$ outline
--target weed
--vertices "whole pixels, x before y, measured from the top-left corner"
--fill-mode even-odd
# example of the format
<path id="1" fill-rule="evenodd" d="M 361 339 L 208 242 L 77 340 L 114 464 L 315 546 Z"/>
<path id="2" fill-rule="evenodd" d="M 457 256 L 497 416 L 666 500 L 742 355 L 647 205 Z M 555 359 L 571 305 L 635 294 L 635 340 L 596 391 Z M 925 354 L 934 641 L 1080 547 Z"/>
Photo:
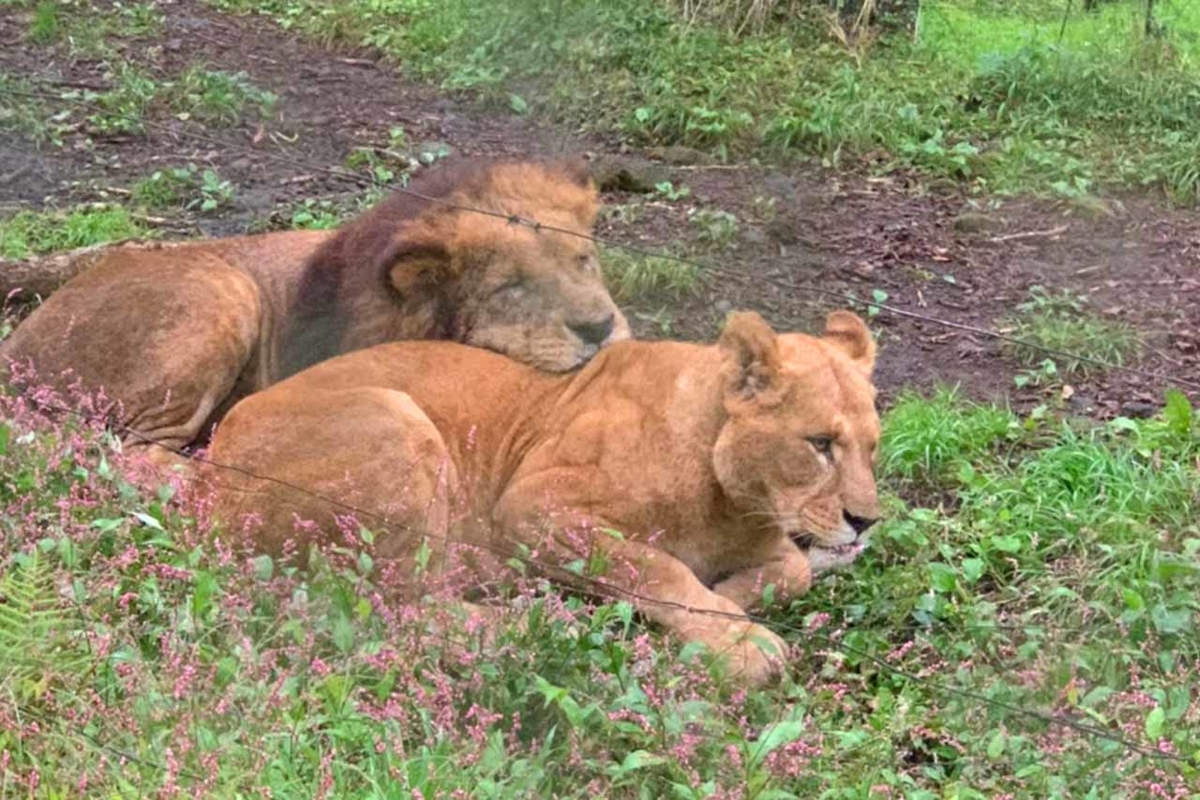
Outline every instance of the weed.
<path id="1" fill-rule="evenodd" d="M 1024 364 L 1041 364 L 1047 357 L 1043 347 L 1056 351 L 1056 371 L 1067 375 L 1096 371 L 1099 366 L 1086 360 L 1074 359 L 1060 354 L 1071 353 L 1104 363 L 1120 366 L 1139 348 L 1139 340 L 1135 331 L 1126 325 L 1099 317 L 1089 311 L 1087 299 L 1066 291 L 1053 295 L 1041 287 L 1032 287 L 1030 300 L 1018 305 L 1018 313 L 1004 322 L 1014 337 L 1032 345 L 1010 344 L 1007 349 Z"/>
<path id="2" fill-rule="evenodd" d="M 136 37 L 145 37 L 155 35 L 161 30 L 163 21 L 163 13 L 154 2 L 137 2 L 119 9 L 121 35 Z"/>
<path id="3" fill-rule="evenodd" d="M 965 403 L 956 388 L 943 388 L 928 397 L 910 393 L 902 395 L 889 410 L 881 444 L 880 467 L 882 474 L 931 486 L 955 480 L 960 469 L 981 463 L 985 457 L 995 457 L 997 446 L 1019 440 L 1022 430 L 1013 412 L 995 406 Z"/>
<path id="4" fill-rule="evenodd" d="M 605 248 L 601 255 L 606 282 L 617 301 L 633 301 L 665 296 L 676 298 L 696 292 L 701 279 L 700 270 L 693 265 L 665 257 L 645 256 L 619 248 Z"/>
<path id="5" fill-rule="evenodd" d="M 269 115 L 277 103 L 277 97 L 272 93 L 255 86 L 244 73 L 230 73 L 195 65 L 187 70 L 179 79 L 167 88 L 167 99 L 170 106 L 176 112 L 210 124 L 234 124 L 240 120 L 247 105 L 254 106 L 261 115 Z"/>
<path id="6" fill-rule="evenodd" d="M 685 185 L 675 187 L 671 181 L 663 181 L 655 184 L 655 196 L 660 198 L 669 202 L 674 202 L 690 196 L 690 188 Z"/>
<path id="7" fill-rule="evenodd" d="M 21 259 L 33 255 L 127 239 L 150 236 L 122 207 L 78 208 L 67 213 L 51 212 L 38 213 L 23 211 L 5 220 L 0 220 L 0 258 Z"/>
<path id="8" fill-rule="evenodd" d="M 137 67 L 121 60 L 111 72 L 114 85 L 110 91 L 98 93 L 86 89 L 82 94 L 82 100 L 97 106 L 102 110 L 88 116 L 88 121 L 95 132 L 101 134 L 130 134 L 144 132 L 143 122 L 146 111 L 157 95 L 159 87 L 149 75 Z M 63 98 L 70 99 L 81 96 L 74 92 L 65 93 Z"/>
<path id="9" fill-rule="evenodd" d="M 186 204 L 188 195 L 197 188 L 196 168 L 193 164 L 188 166 L 158 170 L 134 183 L 131 188 L 131 196 L 135 203 L 145 208 L 157 210 L 182 207 Z"/>
<path id="10" fill-rule="evenodd" d="M 699 229 L 698 235 L 700 240 L 716 247 L 726 247 L 733 243 L 737 238 L 739 227 L 737 217 L 731 213 L 723 210 L 716 210 L 700 209 L 692 212 L 689 216 L 690 223 Z"/>
<path id="11" fill-rule="evenodd" d="M 188 208 L 197 208 L 201 211 L 206 213 L 214 211 L 230 203 L 235 195 L 235 189 L 231 182 L 220 178 L 217 172 L 211 169 L 206 169 L 201 173 L 197 196 L 188 203 Z"/>
<path id="12" fill-rule="evenodd" d="M 27 82 L 0 73 L 0 131 L 17 131 L 28 136 L 36 142 L 41 143 L 47 141 L 58 144 L 61 131 L 57 129 L 52 113 L 44 101 L 26 95 L 32 88 Z"/>
<path id="13" fill-rule="evenodd" d="M 40 44 L 45 44 L 56 41 L 62 36 L 62 26 L 59 14 L 59 3 L 44 1 L 38 3 L 34 11 L 29 30 L 29 37 L 31 41 Z"/>
<path id="14" fill-rule="evenodd" d="M 329 201 L 315 201 L 307 198 L 303 203 L 292 211 L 289 222 L 289 227 L 296 229 L 330 229 L 336 227 L 341 221 L 343 217 Z"/>

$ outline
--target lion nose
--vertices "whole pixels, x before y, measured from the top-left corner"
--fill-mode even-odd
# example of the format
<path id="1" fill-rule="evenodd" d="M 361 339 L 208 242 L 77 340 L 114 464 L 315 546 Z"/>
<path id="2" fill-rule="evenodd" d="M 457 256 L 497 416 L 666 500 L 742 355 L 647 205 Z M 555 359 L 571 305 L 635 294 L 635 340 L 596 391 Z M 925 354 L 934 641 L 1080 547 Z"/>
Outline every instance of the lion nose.
<path id="1" fill-rule="evenodd" d="M 598 322 L 590 322 L 569 324 L 568 327 L 586 344 L 600 345 L 611 335 L 614 325 L 614 314 L 609 314 L 606 318 Z"/>
<path id="2" fill-rule="evenodd" d="M 844 510 L 843 515 L 846 522 L 850 525 L 857 535 L 860 535 L 877 522 L 877 518 L 873 518 L 861 517 Z"/>

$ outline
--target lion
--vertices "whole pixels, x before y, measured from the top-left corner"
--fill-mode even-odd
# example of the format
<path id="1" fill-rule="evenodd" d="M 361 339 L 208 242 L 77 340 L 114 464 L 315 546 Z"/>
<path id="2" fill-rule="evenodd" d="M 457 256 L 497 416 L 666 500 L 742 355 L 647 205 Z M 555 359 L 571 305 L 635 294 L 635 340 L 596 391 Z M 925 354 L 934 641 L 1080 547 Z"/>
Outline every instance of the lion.
<path id="1" fill-rule="evenodd" d="M 0 361 L 14 384 L 33 381 L 103 393 L 114 405 L 127 445 L 145 450 L 153 443 L 174 451 L 198 442 L 237 400 L 321 360 L 356 349 L 399 339 L 449 339 L 489 349 L 553 373 L 575 369 L 609 343 L 630 337 L 628 324 L 604 285 L 594 243 L 588 239 L 598 210 L 598 194 L 582 162 L 535 163 L 463 159 L 459 164 L 435 167 L 411 183 L 412 194 L 397 193 L 338 230 L 280 232 L 155 248 L 112 248 L 54 293 L 0 345 Z M 505 215 L 535 220 L 558 231 L 512 222 Z M 455 206 L 482 208 L 501 216 L 482 215 Z M 157 447 L 147 453 L 174 460 Z"/>
<path id="2" fill-rule="evenodd" d="M 326 361 L 240 402 L 217 428 L 209 455 L 216 515 L 231 530 L 248 531 L 249 545 L 277 555 L 326 541 L 346 543 L 337 519 L 352 509 L 370 516 L 359 521 L 384 532 L 374 533 L 375 555 L 408 571 L 420 541 L 442 557 L 452 541 L 509 554 L 523 544 L 544 557 L 598 556 L 610 565 L 603 594 L 629 600 L 642 614 L 687 641 L 699 641 L 727 657 L 731 671 L 757 686 L 775 675 L 784 646 L 779 637 L 747 617 L 772 583 L 779 599 L 805 593 L 816 574 L 848 564 L 860 553 L 879 514 L 873 471 L 880 428 L 871 380 L 876 346 L 864 322 L 850 311 L 831 312 L 822 335 L 778 334 L 755 312 L 732 314 L 715 345 L 636 341 L 612 344 L 576 373 L 554 376 L 474 348 L 449 343 L 417 342 L 385 344 Z M 563 541 L 584 542 L 582 549 L 547 545 L 547 530 Z M 550 577 L 579 582 L 560 568 Z"/>

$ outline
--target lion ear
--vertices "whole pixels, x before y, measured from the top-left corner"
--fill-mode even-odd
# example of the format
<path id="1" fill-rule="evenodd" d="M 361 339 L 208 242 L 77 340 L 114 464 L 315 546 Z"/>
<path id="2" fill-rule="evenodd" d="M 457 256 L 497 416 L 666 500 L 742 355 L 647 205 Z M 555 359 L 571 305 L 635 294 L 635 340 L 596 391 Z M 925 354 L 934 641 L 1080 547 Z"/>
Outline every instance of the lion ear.
<path id="1" fill-rule="evenodd" d="M 858 315 L 846 310 L 836 310 L 827 315 L 823 338 L 844 351 L 855 364 L 869 377 L 874 369 L 876 354 L 876 344 L 868 327 Z"/>
<path id="2" fill-rule="evenodd" d="M 581 156 L 572 156 L 555 161 L 554 167 L 571 182 L 582 188 L 588 189 L 593 187 L 593 175 L 591 164 Z"/>
<path id="3" fill-rule="evenodd" d="M 437 281 L 449 274 L 452 267 L 452 258 L 445 246 L 434 242 L 413 242 L 400 239 L 384 258 L 389 281 L 401 296 L 407 296 L 417 292 L 421 285 L 433 281 Z"/>
<path id="4" fill-rule="evenodd" d="M 760 315 L 754 312 L 737 312 L 729 316 L 717 344 L 727 353 L 724 368 L 727 394 L 746 400 L 753 400 L 765 391 L 777 387 L 780 375 L 781 357 L 776 334 Z"/>

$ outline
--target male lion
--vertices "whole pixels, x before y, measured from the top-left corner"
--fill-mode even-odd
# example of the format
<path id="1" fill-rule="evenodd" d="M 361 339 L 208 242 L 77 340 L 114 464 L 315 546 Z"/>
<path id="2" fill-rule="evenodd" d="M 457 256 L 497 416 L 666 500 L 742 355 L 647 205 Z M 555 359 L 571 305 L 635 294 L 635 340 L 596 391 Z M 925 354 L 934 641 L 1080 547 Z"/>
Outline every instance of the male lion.
<path id="1" fill-rule="evenodd" d="M 192 443 L 237 400 L 325 358 L 394 339 L 450 339 L 487 348 L 551 372 L 579 367 L 607 343 L 629 337 L 628 324 L 604 287 L 592 241 L 451 207 L 448 203 L 528 218 L 581 234 L 590 233 L 597 210 L 597 191 L 581 165 L 464 160 L 457 165 L 436 168 L 413 183 L 411 189 L 440 203 L 398 193 L 337 231 L 276 233 L 180 245 L 161 249 L 114 248 L 58 290 L 0 345 L 0 369 L 9 365 L 14 384 L 28 371 L 13 365 L 31 363 L 35 379 L 61 387 L 77 381 L 87 391 L 101 390 L 124 410 L 116 421 L 138 432 L 125 438 L 134 447 L 152 441 L 176 449 Z"/>
<path id="2" fill-rule="evenodd" d="M 699 641 L 729 656 L 733 670 L 757 685 L 771 677 L 778 663 L 762 648 L 784 650 L 780 638 L 744 617 L 770 583 L 782 597 L 806 591 L 814 574 L 852 561 L 865 545 L 864 533 L 878 515 L 873 466 L 879 429 L 870 379 L 876 347 L 864 322 L 848 311 L 830 313 L 823 337 L 776 333 L 754 312 L 733 315 L 715 346 L 668 342 L 624 342 L 608 347 L 579 372 L 565 376 L 549 375 L 483 351 L 448 343 L 414 342 L 383 345 L 332 359 L 239 402 L 217 429 L 210 455 L 214 462 L 246 471 L 213 468 L 217 515 L 232 523 L 245 511 L 263 519 L 254 544 L 274 553 L 313 541 L 312 526 L 293 525 L 296 518 L 317 522 L 326 538 L 338 539 L 334 516 L 351 504 L 387 520 L 375 539 L 377 556 L 409 567 L 418 543 L 463 542 L 502 551 L 521 541 L 545 554 L 582 539 L 582 551 L 610 562 L 606 580 L 646 616 L 687 640 Z M 465 520 L 452 519 L 459 496 L 467 502 Z M 554 529 L 559 546 L 538 538 Z M 323 497 L 337 498 L 345 506 L 333 508 Z"/>

